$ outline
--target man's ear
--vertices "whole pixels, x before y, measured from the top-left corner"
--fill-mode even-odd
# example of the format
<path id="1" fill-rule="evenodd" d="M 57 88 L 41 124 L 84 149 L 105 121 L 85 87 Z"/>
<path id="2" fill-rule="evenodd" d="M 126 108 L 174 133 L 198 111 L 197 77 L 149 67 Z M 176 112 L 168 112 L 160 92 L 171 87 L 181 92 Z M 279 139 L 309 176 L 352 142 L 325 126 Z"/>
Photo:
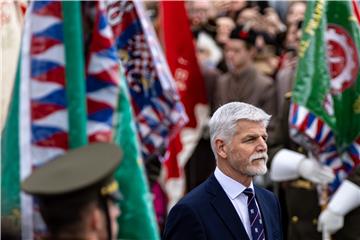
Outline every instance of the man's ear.
<path id="1" fill-rule="evenodd" d="M 101 210 L 97 207 L 93 207 L 91 210 L 90 216 L 89 216 L 91 220 L 90 221 L 90 228 L 94 231 L 101 231 L 103 227 L 103 214 Z"/>
<path id="2" fill-rule="evenodd" d="M 215 142 L 215 149 L 217 154 L 222 158 L 227 158 L 226 144 L 225 143 L 222 139 L 216 139 Z"/>

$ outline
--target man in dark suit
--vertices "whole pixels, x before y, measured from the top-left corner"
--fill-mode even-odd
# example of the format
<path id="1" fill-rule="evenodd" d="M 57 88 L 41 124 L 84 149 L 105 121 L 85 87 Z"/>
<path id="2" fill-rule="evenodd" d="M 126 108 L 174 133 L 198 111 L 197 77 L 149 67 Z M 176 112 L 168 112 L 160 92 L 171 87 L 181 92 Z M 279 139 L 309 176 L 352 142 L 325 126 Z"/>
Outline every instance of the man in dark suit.
<path id="1" fill-rule="evenodd" d="M 163 235 L 163 239 L 208 239 L 275 240 L 282 239 L 282 232 L 279 202 L 273 193 L 253 185 L 253 177 L 267 173 L 266 163 L 267 159 L 267 135 L 266 130 L 270 117 L 264 111 L 249 104 L 238 102 L 233 102 L 224 105 L 215 111 L 209 123 L 210 131 L 211 146 L 216 158 L 217 166 L 214 173 L 203 183 L 189 193 L 172 208 L 169 214 Z"/>

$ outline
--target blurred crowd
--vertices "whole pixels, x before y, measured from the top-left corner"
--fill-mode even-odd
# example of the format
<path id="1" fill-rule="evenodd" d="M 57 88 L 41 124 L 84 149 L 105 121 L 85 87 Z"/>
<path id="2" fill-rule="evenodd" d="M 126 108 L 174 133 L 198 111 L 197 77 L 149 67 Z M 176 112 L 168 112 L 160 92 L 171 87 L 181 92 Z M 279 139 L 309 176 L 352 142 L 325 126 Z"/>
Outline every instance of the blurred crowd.
<path id="1" fill-rule="evenodd" d="M 277 112 L 281 112 L 281 107 L 285 93 L 290 90 L 291 80 L 288 79 L 290 74 L 288 69 L 294 69 L 296 61 L 296 52 L 300 37 L 301 26 L 304 16 L 306 5 L 305 1 L 281 1 L 277 2 L 267 1 L 189 1 L 187 4 L 189 17 L 196 42 L 196 47 L 199 61 L 203 70 L 208 89 L 208 96 L 213 111 L 219 104 L 214 97 L 216 89 L 210 87 L 214 85 L 213 81 L 218 81 L 213 77 L 207 77 L 216 74 L 220 77 L 220 76 L 232 71 L 232 53 L 227 48 L 226 43 L 236 26 L 242 28 L 241 34 L 246 43 L 253 46 L 255 51 L 248 51 L 244 53 L 242 57 L 246 59 L 251 58 L 256 69 L 261 73 L 272 79 L 273 83 L 276 87 L 278 106 Z"/>

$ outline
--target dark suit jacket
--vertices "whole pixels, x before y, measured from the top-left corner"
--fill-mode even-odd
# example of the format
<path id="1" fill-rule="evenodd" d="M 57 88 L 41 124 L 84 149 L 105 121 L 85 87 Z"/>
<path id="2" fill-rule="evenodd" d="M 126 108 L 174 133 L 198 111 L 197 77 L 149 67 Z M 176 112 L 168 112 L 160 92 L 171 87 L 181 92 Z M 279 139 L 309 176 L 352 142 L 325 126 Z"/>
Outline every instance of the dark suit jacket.
<path id="1" fill-rule="evenodd" d="M 222 239 L 226 240 L 230 239 L 249 240 L 248 236 L 238 215 L 230 200 L 213 174 L 203 183 L 188 194 L 173 207 L 169 214 L 163 235 L 163 239 L 175 240 L 180 239 L 188 240 L 189 239 L 212 239 L 217 240 Z M 265 228 L 266 236 L 266 240 L 282 240 L 282 234 L 279 202 L 273 193 L 262 188 L 254 187 L 255 191 L 256 199 L 260 209 Z"/>

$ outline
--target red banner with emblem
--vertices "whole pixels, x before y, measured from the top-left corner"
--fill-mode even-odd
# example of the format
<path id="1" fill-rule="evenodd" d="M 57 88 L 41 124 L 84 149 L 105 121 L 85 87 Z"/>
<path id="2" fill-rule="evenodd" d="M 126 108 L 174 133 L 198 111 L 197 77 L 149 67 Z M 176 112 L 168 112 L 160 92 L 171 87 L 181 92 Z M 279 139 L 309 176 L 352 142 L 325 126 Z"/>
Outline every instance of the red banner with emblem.
<path id="1" fill-rule="evenodd" d="M 167 171 L 167 184 L 166 188 L 172 190 L 169 191 L 170 205 L 177 201 L 183 195 L 184 185 L 184 180 L 182 170 L 197 143 L 204 125 L 208 116 L 208 109 L 205 85 L 197 60 L 195 53 L 193 38 L 190 28 L 189 22 L 183 1 L 164 1 L 160 3 L 161 31 L 167 59 L 169 65 L 176 82 L 177 88 L 189 119 L 188 123 L 182 131 L 171 141 L 169 150 L 170 154 L 165 163 Z"/>

